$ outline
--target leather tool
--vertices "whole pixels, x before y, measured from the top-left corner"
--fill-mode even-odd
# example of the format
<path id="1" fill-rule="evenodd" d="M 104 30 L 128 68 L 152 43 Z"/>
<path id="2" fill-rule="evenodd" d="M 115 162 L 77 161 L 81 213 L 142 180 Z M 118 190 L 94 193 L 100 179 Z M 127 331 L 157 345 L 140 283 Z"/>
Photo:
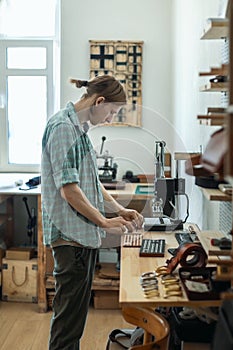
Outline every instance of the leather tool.
<path id="1" fill-rule="evenodd" d="M 182 267 L 205 267 L 207 262 L 207 255 L 205 251 L 201 245 L 193 243 L 187 243 L 182 245 L 178 248 L 176 256 L 172 257 L 171 259 L 166 261 L 167 263 L 167 273 L 172 273 L 172 270 L 173 272 L 179 263 Z M 191 255 L 192 259 L 188 259 Z"/>

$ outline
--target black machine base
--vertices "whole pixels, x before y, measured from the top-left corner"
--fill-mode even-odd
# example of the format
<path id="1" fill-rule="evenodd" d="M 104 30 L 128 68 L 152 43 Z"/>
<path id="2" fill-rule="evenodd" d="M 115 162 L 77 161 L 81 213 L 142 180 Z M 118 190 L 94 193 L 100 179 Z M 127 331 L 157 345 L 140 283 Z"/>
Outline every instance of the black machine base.
<path id="1" fill-rule="evenodd" d="M 180 220 L 173 220 L 166 218 L 145 218 L 144 221 L 144 230 L 147 231 L 170 231 L 179 230 L 183 229 L 183 222 Z"/>

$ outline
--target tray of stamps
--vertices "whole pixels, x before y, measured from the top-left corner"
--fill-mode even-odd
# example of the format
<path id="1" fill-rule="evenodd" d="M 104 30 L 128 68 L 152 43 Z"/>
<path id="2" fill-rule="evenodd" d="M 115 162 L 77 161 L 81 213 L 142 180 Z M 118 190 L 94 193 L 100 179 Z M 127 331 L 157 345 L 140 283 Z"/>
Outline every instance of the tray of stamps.
<path id="1" fill-rule="evenodd" d="M 164 257 L 165 249 L 165 239 L 143 239 L 142 242 L 142 244 L 140 248 L 139 256 L 144 257 Z"/>
<path id="2" fill-rule="evenodd" d="M 140 247 L 142 243 L 142 234 L 135 234 L 131 233 L 133 234 L 125 234 L 123 237 L 123 246 L 126 247 Z"/>

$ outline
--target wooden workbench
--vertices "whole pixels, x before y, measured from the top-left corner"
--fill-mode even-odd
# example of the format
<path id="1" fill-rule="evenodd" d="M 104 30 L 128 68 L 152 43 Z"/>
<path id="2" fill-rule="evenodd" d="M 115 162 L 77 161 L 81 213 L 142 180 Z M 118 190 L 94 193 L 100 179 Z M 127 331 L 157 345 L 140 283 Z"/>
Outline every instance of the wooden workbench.
<path id="1" fill-rule="evenodd" d="M 145 298 L 141 287 L 139 281 L 141 274 L 150 271 L 155 271 L 157 267 L 165 265 L 166 260 L 172 257 L 167 251 L 168 248 L 176 248 L 178 245 L 173 232 L 150 232 L 144 233 L 143 238 L 147 238 L 158 239 L 162 238 L 166 240 L 165 257 L 139 257 L 139 248 L 129 247 L 122 247 L 121 252 L 120 288 L 120 293 L 119 300 L 122 307 L 127 306 L 142 306 L 146 307 L 169 306 L 178 306 L 201 307 L 218 306 L 221 304 L 221 300 L 189 300 L 183 290 L 183 297 L 174 296 L 164 299 L 164 290 L 161 282 L 161 278 L 158 277 L 159 284 L 160 296 L 158 297 Z M 210 244 L 210 239 L 214 237 L 219 239 L 223 236 L 219 233 L 214 231 L 199 231 L 198 236 L 204 248 L 208 252 L 209 249 L 213 250 Z M 219 251 L 218 246 L 213 248 Z"/>

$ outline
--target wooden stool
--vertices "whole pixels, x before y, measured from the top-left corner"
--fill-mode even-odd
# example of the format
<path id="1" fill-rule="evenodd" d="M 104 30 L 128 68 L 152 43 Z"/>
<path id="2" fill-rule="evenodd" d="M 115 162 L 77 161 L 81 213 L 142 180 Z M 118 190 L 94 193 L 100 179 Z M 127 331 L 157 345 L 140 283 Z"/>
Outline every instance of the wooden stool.
<path id="1" fill-rule="evenodd" d="M 123 316 L 126 321 L 136 326 L 140 327 L 144 329 L 144 340 L 143 345 L 131 346 L 130 350 L 136 349 L 139 350 L 146 350 L 155 349 L 157 344 L 159 350 L 168 350 L 169 341 L 170 329 L 169 325 L 166 319 L 160 314 L 149 308 L 139 307 L 123 307 L 122 312 Z"/>

